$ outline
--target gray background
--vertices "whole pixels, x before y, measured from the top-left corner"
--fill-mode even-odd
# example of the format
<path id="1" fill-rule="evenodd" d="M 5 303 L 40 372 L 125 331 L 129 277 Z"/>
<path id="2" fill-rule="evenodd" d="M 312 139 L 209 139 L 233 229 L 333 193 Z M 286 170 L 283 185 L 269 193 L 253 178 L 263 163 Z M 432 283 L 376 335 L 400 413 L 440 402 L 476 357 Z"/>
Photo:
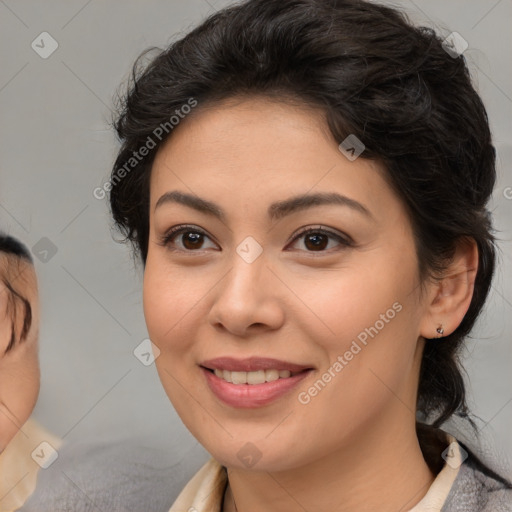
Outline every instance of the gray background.
<path id="1" fill-rule="evenodd" d="M 49 252 L 46 263 L 36 258 L 42 301 L 41 351 L 42 387 L 34 417 L 68 442 L 89 439 L 110 439 L 140 435 L 153 439 L 163 434 L 177 457 L 190 461 L 186 471 L 191 474 L 208 456 L 183 426 L 161 388 L 154 366 L 144 367 L 133 355 L 133 350 L 147 335 L 142 311 L 141 294 L 141 270 L 134 265 L 128 247 L 113 242 L 106 200 L 95 200 L 92 191 L 106 181 L 118 146 L 109 125 L 111 101 L 119 84 L 128 76 L 132 63 L 142 50 L 152 45 L 163 46 L 182 35 L 205 16 L 230 2 L 197 0 L 106 1 L 92 0 L 54 1 L 0 0 L 0 153 L 1 157 L 0 226 L 32 247 L 50 242 L 56 253 Z M 512 305 L 511 246 L 512 194 L 511 150 L 512 82 L 509 55 L 511 45 L 512 0 L 488 1 L 405 0 L 394 4 L 404 6 L 414 20 L 436 28 L 445 36 L 457 30 L 470 44 L 465 54 L 487 108 L 499 155 L 499 179 L 491 206 L 501 241 L 500 265 L 486 311 L 468 344 L 466 365 L 470 382 L 470 402 L 475 413 L 487 423 L 484 433 L 494 439 L 498 449 L 512 457 L 512 371 Z M 30 46 L 41 32 L 48 31 L 60 46 L 48 59 L 42 59 Z"/>

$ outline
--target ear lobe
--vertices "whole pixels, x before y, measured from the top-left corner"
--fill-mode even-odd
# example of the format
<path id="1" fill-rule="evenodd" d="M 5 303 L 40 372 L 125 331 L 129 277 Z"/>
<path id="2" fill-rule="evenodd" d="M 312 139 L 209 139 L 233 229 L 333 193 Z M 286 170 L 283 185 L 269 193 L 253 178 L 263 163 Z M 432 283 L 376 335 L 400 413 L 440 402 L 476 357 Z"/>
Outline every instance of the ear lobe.
<path id="1" fill-rule="evenodd" d="M 433 286 L 429 304 L 421 324 L 421 336 L 428 338 L 440 338 L 438 327 L 443 331 L 442 336 L 450 335 L 461 323 L 471 303 L 478 266 L 479 257 L 477 244 L 474 239 L 463 239 L 458 244 L 453 258 L 443 274 Z"/>

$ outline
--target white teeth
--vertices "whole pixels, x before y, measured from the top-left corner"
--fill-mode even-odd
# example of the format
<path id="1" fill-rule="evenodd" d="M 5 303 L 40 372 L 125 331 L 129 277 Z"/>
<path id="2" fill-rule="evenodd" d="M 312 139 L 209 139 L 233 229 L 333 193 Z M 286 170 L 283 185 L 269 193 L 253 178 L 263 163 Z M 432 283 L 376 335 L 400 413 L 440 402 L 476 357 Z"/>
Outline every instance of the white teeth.
<path id="1" fill-rule="evenodd" d="M 231 372 L 231 379 L 233 384 L 245 384 L 247 381 L 247 373 L 245 372 Z"/>
<path id="2" fill-rule="evenodd" d="M 266 381 L 274 381 L 279 379 L 279 371 L 274 369 L 270 370 L 265 370 L 265 375 Z"/>
<path id="3" fill-rule="evenodd" d="M 265 373 L 267 373 L 263 370 L 258 370 L 260 371 L 247 372 L 246 374 L 247 376 L 246 380 L 247 384 L 261 384 L 265 382 Z"/>
<path id="4" fill-rule="evenodd" d="M 228 382 L 235 384 L 261 384 L 265 382 L 271 382 L 279 379 L 280 378 L 289 378 L 292 373 L 288 370 L 278 370 L 274 369 L 253 371 L 249 372 L 233 372 L 226 370 L 215 369 L 214 372 L 216 376 Z"/>

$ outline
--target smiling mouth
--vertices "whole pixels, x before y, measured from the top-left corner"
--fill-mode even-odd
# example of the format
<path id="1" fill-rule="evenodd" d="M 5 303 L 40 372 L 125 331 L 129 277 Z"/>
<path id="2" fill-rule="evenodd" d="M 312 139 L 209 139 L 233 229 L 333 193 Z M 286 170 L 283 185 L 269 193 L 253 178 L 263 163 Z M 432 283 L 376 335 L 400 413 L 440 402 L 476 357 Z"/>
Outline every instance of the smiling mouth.
<path id="1" fill-rule="evenodd" d="M 289 370 L 280 370 L 274 369 L 251 371 L 247 372 L 243 371 L 233 371 L 218 369 L 212 369 L 204 367 L 202 367 L 227 382 L 238 385 L 252 385 L 263 384 L 267 382 L 272 382 L 281 379 L 286 379 L 308 370 L 304 370 L 297 372 L 292 372 Z"/>
<path id="2" fill-rule="evenodd" d="M 258 357 L 238 358 L 225 356 L 203 361 L 199 365 L 210 390 L 221 403 L 240 409 L 249 409 L 262 407 L 268 405 L 285 396 L 290 396 L 291 391 L 296 387 L 315 369 L 310 366 L 266 357 Z"/>

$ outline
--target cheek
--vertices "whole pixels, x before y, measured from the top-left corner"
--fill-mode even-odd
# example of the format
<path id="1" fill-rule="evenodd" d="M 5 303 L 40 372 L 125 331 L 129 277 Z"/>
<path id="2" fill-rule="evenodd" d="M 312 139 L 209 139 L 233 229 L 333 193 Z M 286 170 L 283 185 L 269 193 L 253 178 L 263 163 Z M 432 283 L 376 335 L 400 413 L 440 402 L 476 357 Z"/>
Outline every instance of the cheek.
<path id="1" fill-rule="evenodd" d="M 144 314 L 150 339 L 160 348 L 160 355 L 155 361 L 156 368 L 163 387 L 170 401 L 186 427 L 197 439 L 202 440 L 202 426 L 210 425 L 211 419 L 203 406 L 193 406 L 202 397 L 198 382 L 199 370 L 195 368 L 195 342 L 197 337 L 194 332 L 197 327 L 197 317 L 200 306 L 200 300 L 207 289 L 198 289 L 197 294 L 191 283 L 192 279 L 190 269 L 169 269 L 166 264 L 156 265 L 154 260 L 148 258 L 144 275 L 143 296 Z"/>
<path id="2" fill-rule="evenodd" d="M 304 402 L 312 398 L 311 403 L 321 416 L 325 412 L 336 415 L 326 404 L 340 404 L 338 410 L 364 416 L 388 399 L 395 392 L 400 393 L 401 388 L 407 394 L 411 383 L 418 331 L 419 315 L 416 295 L 413 291 L 416 277 L 413 257 L 394 260 L 392 264 L 383 260 L 368 261 L 339 271 L 317 281 L 315 286 L 303 286 L 295 291 L 316 315 L 308 313 L 300 329 L 323 350 L 324 355 L 318 377 L 323 381 L 310 392 L 305 388 Z"/>
<path id="3" fill-rule="evenodd" d="M 11 353 L 5 357 L 0 366 L 0 402 L 6 406 L 10 415 L 14 415 L 17 423 L 24 423 L 29 417 L 36 402 L 40 386 L 40 372 L 37 353 L 33 341 L 29 349 L 24 346 L 17 345 L 13 350 L 22 351 L 17 354 Z M 22 342 L 27 345 L 28 341 Z M 3 411 L 0 411 L 1 416 Z"/>
<path id="4" fill-rule="evenodd" d="M 144 314 L 150 338 L 156 343 L 161 351 L 168 351 L 171 347 L 171 341 L 178 338 L 180 331 L 183 327 L 183 321 L 194 305 L 194 298 L 193 288 L 190 284 L 190 278 L 184 275 L 184 271 L 180 271 L 169 269 L 163 264 L 148 256 L 144 275 L 143 292 L 143 300 Z"/>
<path id="5" fill-rule="evenodd" d="M 396 262 L 389 266 L 382 262 L 370 257 L 365 260 L 361 257 L 359 262 L 355 261 L 346 267 L 322 273 L 318 272 L 314 280 L 308 280 L 300 278 L 294 280 L 293 291 L 303 304 L 303 314 L 297 315 L 294 319 L 303 319 L 303 329 L 310 333 L 312 339 L 324 346 L 330 353 L 348 349 L 352 340 L 359 339 L 363 344 L 374 334 L 382 334 L 401 330 L 398 326 L 408 319 L 408 315 L 402 312 L 405 307 L 411 308 L 414 271 L 405 261 L 401 264 Z"/>
<path id="6" fill-rule="evenodd" d="M 183 407 L 187 407 L 188 394 L 183 389 L 194 392 L 198 384 L 199 371 L 197 364 L 199 356 L 197 342 L 198 327 L 208 314 L 201 308 L 207 292 L 212 286 L 191 267 L 173 268 L 167 262 L 148 257 L 144 277 L 143 294 L 144 315 L 150 340 L 159 348 L 160 353 L 155 362 L 160 379 L 167 394 L 176 408 L 180 410 L 180 404 L 185 401 Z"/>

